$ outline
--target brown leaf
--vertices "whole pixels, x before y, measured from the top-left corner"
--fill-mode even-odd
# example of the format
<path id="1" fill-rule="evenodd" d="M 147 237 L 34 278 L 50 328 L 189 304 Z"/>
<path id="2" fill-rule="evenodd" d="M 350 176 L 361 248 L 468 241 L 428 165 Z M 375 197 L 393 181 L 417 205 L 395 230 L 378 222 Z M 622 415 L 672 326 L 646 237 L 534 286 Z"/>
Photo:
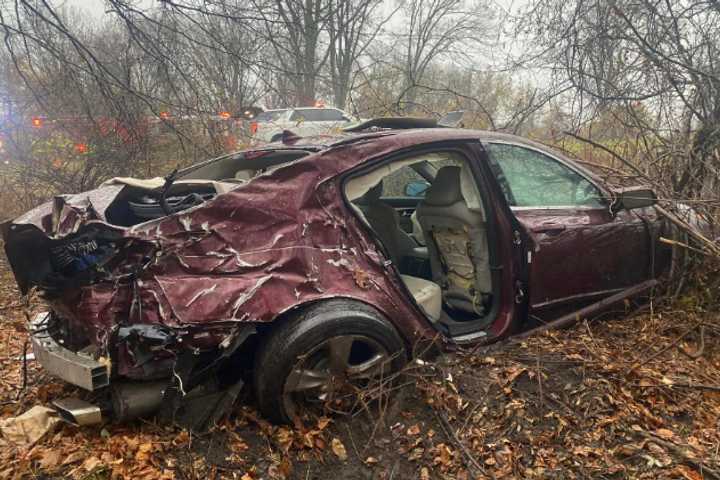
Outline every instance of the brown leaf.
<path id="1" fill-rule="evenodd" d="M 342 442 L 337 438 L 333 438 L 331 441 L 331 448 L 333 452 L 341 461 L 345 461 L 348 458 L 346 449 Z"/>
<path id="2" fill-rule="evenodd" d="M 59 466 L 61 459 L 61 455 L 59 449 L 51 449 L 46 451 L 45 451 L 39 462 L 42 470 L 47 471 L 55 470 L 54 469 Z"/>
<path id="3" fill-rule="evenodd" d="M 85 456 L 82 452 L 78 451 L 76 451 L 70 454 L 63 460 L 62 465 L 67 465 L 78 462 L 84 458 Z"/>
<path id="4" fill-rule="evenodd" d="M 328 426 L 331 421 L 331 419 L 327 417 L 323 417 L 319 418 L 317 423 L 317 427 L 319 430 L 323 430 Z"/>
<path id="5" fill-rule="evenodd" d="M 82 468 L 88 472 L 92 471 L 99 466 L 102 465 L 102 461 L 96 457 L 92 456 L 88 458 L 82 463 Z"/>
<path id="6" fill-rule="evenodd" d="M 687 466 L 683 465 L 679 465 L 674 469 L 673 474 L 679 475 L 683 478 L 687 480 L 702 480 L 703 476 L 695 470 Z"/>
<path id="7" fill-rule="evenodd" d="M 140 444 L 136 453 L 135 458 L 138 462 L 145 463 L 149 462 L 152 455 L 153 447 L 152 443 L 146 442 L 147 443 Z"/>

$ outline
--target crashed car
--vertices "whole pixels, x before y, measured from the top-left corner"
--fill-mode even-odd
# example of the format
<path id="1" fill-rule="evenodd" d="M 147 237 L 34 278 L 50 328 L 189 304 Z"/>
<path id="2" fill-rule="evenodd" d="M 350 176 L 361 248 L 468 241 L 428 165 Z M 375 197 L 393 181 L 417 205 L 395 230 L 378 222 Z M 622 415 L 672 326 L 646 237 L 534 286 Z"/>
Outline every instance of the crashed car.
<path id="1" fill-rule="evenodd" d="M 576 163 L 538 143 L 506 134 L 450 128 L 429 128 L 425 122 L 371 121 L 342 134 L 304 138 L 285 132 L 281 142 L 216 158 L 157 179 L 116 178 L 89 192 L 60 196 L 3 226 L 6 252 L 21 292 L 39 291 L 51 309 L 32 320 L 31 331 L 35 356 L 48 372 L 95 393 L 98 405 L 73 402 L 59 406 L 78 423 L 90 423 L 108 415 L 127 419 L 156 412 L 197 425 L 208 424 L 230 409 L 244 381 L 250 379 L 259 409 L 270 420 L 289 423 L 309 407 L 330 401 L 352 386 L 400 368 L 424 341 L 453 345 L 493 342 L 527 327 L 649 285 L 669 267 L 670 253 L 657 241 L 667 228 L 654 209 L 654 193 L 642 188 L 615 190 Z"/>

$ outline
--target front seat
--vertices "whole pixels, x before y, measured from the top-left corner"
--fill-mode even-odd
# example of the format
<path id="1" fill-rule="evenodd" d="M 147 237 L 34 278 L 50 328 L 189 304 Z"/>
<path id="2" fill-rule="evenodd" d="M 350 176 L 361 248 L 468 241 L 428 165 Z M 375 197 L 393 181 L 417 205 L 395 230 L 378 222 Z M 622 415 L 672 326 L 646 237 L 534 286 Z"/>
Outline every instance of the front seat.
<path id="1" fill-rule="evenodd" d="M 370 189 L 362 198 L 362 210 L 368 222 L 387 249 L 394 263 L 399 265 L 403 257 L 412 255 L 417 245 L 410 235 L 400 228 L 399 215 L 395 209 L 381 200 L 382 188 L 382 182 L 380 182 Z"/>
<path id="2" fill-rule="evenodd" d="M 418 205 L 417 216 L 429 251 L 433 281 L 442 287 L 444 301 L 453 308 L 482 315 L 484 311 L 484 303 L 491 293 L 491 281 L 489 267 L 489 257 L 485 219 L 483 212 L 479 209 L 470 209 L 463 195 L 461 184 L 461 168 L 456 166 L 447 166 L 440 168 L 423 201 Z"/>

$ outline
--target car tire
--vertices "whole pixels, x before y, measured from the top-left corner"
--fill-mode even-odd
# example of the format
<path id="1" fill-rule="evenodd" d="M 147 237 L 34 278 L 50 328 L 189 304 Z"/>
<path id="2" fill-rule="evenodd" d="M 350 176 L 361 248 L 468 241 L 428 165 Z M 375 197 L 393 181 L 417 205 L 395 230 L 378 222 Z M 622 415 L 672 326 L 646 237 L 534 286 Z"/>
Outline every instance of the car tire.
<path id="1" fill-rule="evenodd" d="M 342 382 L 359 381 L 360 377 L 352 378 L 360 369 L 377 361 L 379 363 L 363 374 L 363 379 L 398 371 L 406 362 L 405 344 L 395 328 L 375 309 L 359 302 L 347 300 L 330 300 L 314 304 L 299 313 L 283 320 L 262 339 L 255 358 L 253 379 L 255 396 L 259 410 L 264 417 L 276 423 L 292 423 L 295 418 L 301 415 L 303 404 L 295 399 L 295 395 L 316 394 L 325 388 L 334 389 L 339 377 L 334 374 L 333 359 L 344 355 L 333 355 L 333 351 L 346 349 L 345 345 L 350 344 Z M 313 382 L 307 382 L 303 372 L 326 372 L 332 385 L 311 386 Z M 326 358 L 324 367 L 321 363 L 310 366 L 304 364 L 308 362 L 322 362 L 324 354 Z"/>

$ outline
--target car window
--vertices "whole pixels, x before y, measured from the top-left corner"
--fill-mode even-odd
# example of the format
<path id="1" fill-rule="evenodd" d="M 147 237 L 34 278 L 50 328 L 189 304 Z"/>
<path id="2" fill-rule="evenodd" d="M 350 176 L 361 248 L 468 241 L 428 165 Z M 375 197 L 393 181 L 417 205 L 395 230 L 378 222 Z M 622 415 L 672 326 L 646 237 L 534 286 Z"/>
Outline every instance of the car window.
<path id="1" fill-rule="evenodd" d="M 268 111 L 259 113 L 255 118 L 255 121 L 260 123 L 265 122 L 272 122 L 276 121 L 288 111 L 286 110 L 274 110 L 272 111 Z"/>
<path id="2" fill-rule="evenodd" d="M 334 109 L 296 109 L 293 113 L 290 119 L 292 121 L 306 121 L 310 122 L 317 121 L 342 121 L 344 118 L 341 111 Z"/>
<path id="3" fill-rule="evenodd" d="M 408 195 L 407 189 L 410 184 L 411 195 L 420 198 L 425 197 L 425 191 L 419 186 L 427 184 L 427 180 L 413 169 L 409 166 L 404 166 L 383 178 L 383 184 L 382 197 L 403 197 Z"/>
<path id="4" fill-rule="evenodd" d="M 526 207 L 558 207 L 563 206 L 604 207 L 601 192 L 583 176 L 561 163 L 550 157 L 534 150 L 514 145 L 500 144 L 488 144 L 487 148 L 498 180 L 508 202 L 511 206 Z"/>

